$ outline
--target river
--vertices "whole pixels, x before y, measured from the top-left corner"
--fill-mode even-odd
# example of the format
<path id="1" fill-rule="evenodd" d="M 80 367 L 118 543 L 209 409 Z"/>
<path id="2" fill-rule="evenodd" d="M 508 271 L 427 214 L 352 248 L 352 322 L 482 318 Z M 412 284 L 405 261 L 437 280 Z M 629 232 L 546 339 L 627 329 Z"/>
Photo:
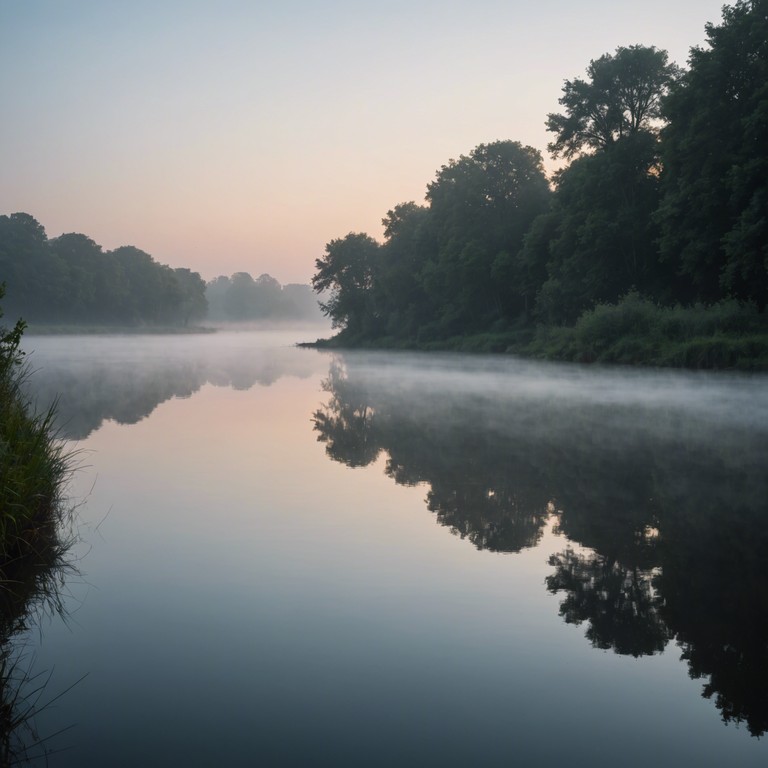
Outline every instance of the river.
<path id="1" fill-rule="evenodd" d="M 58 395 L 58 425 L 79 466 L 67 491 L 75 510 L 75 534 L 60 606 L 19 638 L 34 669 L 48 680 L 35 726 L 55 766 L 662 766 L 764 766 L 768 760 L 768 640 L 768 380 L 767 376 L 601 368 L 451 354 L 334 353 L 293 347 L 297 332 L 221 333 L 197 336 L 29 336 L 30 392 L 41 408 Z"/>

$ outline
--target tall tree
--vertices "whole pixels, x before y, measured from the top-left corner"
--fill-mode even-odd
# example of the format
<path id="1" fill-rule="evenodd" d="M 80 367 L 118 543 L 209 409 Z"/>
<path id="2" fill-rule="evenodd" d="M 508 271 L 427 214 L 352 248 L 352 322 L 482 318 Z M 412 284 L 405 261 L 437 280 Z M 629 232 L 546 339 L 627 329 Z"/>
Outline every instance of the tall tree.
<path id="1" fill-rule="evenodd" d="M 723 7 L 722 25 L 707 24 L 708 47 L 691 49 L 688 71 L 670 93 L 663 110 L 669 124 L 663 131 L 663 197 L 659 213 L 662 230 L 661 253 L 693 281 L 698 298 L 711 301 L 727 295 L 756 301 L 763 308 L 768 301 L 768 111 L 768 0 L 739 0 L 734 5 Z"/>
<path id="2" fill-rule="evenodd" d="M 50 241 L 51 252 L 64 263 L 67 273 L 67 288 L 69 303 L 67 314 L 76 321 L 96 320 L 107 321 L 113 318 L 121 287 L 120 265 L 114 259 L 103 253 L 101 246 L 82 233 L 66 233 Z"/>
<path id="3" fill-rule="evenodd" d="M 424 289 L 423 282 L 424 269 L 428 261 L 435 259 L 436 251 L 430 219 L 430 209 L 412 202 L 397 205 L 389 211 L 383 221 L 385 242 L 380 252 L 375 277 L 376 304 L 386 316 L 386 335 L 398 337 L 416 336 L 420 327 L 431 320 L 434 310 Z"/>
<path id="4" fill-rule="evenodd" d="M 205 283 L 199 274 L 187 268 L 177 268 L 172 270 L 180 289 L 180 301 L 178 311 L 178 318 L 185 327 L 191 320 L 200 320 L 206 316 L 208 308 L 205 292 Z"/>
<path id="5" fill-rule="evenodd" d="M 253 316 L 260 318 L 272 317 L 279 315 L 282 296 L 282 288 L 279 282 L 274 278 L 267 274 L 261 274 L 254 282 L 254 299 Z"/>
<path id="6" fill-rule="evenodd" d="M 378 319 L 372 305 L 373 276 L 380 249 L 379 243 L 364 233 L 350 233 L 343 238 L 334 239 L 326 245 L 324 257 L 315 260 L 317 271 L 312 280 L 313 289 L 319 293 L 328 292 L 328 298 L 320 303 L 322 310 L 331 320 L 334 327 L 343 329 L 352 334 L 368 334 L 377 323 Z"/>
<path id="7" fill-rule="evenodd" d="M 110 253 L 123 270 L 125 302 L 123 314 L 127 321 L 133 323 L 165 323 L 178 321 L 179 308 L 182 300 L 182 291 L 172 269 L 155 261 L 149 254 L 134 246 L 121 246 Z"/>
<path id="8" fill-rule="evenodd" d="M 580 157 L 558 175 L 556 191 L 551 214 L 533 227 L 527 239 L 524 254 L 534 269 L 547 257 L 547 278 L 541 287 L 537 300 L 537 312 L 542 319 L 557 323 L 574 321 L 579 314 L 600 301 L 613 303 L 632 288 L 659 299 L 668 299 L 673 276 L 670 266 L 659 262 L 656 243 L 658 232 L 652 218 L 658 204 L 657 143 L 655 137 L 643 132 L 623 139 L 594 154 Z"/>
<path id="9" fill-rule="evenodd" d="M 590 62 L 587 71 L 588 79 L 566 80 L 559 103 L 565 108 L 564 113 L 552 113 L 548 115 L 546 127 L 557 136 L 547 147 L 554 157 L 562 155 L 568 159 L 585 151 L 603 149 L 622 138 L 643 131 L 653 131 L 661 114 L 661 100 L 679 74 L 679 69 L 669 62 L 667 52 L 651 46 L 634 45 L 617 48 L 615 54 L 606 54 Z"/>
<path id="10" fill-rule="evenodd" d="M 554 157 L 576 158 L 570 166 L 559 172 L 551 215 L 531 230 L 523 256 L 533 274 L 540 274 L 542 259 L 547 258 L 547 277 L 537 297 L 538 316 L 551 322 L 569 322 L 598 301 L 615 301 L 632 287 L 661 299 L 669 289 L 669 272 L 659 264 L 656 242 L 658 234 L 652 217 L 658 205 L 659 169 L 658 140 L 662 99 L 679 75 L 679 69 L 668 61 L 667 51 L 638 45 L 623 47 L 590 62 L 587 79 L 566 80 L 560 100 L 566 112 L 548 115 L 546 126 L 557 138 L 547 146 Z"/>
<path id="11" fill-rule="evenodd" d="M 68 291 L 65 286 L 66 270 L 60 259 L 51 251 L 44 227 L 28 213 L 17 212 L 7 216 L 0 216 L 0 279 L 7 284 L 7 307 L 12 314 L 22 314 L 28 319 L 48 319 L 63 309 Z"/>
<path id="12" fill-rule="evenodd" d="M 470 154 L 451 161 L 440 169 L 435 180 L 428 186 L 427 199 L 430 204 L 430 217 L 437 246 L 436 262 L 425 270 L 425 286 L 435 305 L 442 308 L 439 324 L 442 334 L 455 334 L 486 329 L 494 323 L 510 321 L 523 311 L 522 296 L 516 285 L 518 259 L 525 234 L 533 220 L 547 208 L 550 194 L 539 151 L 514 141 L 499 141 L 477 146 Z"/>

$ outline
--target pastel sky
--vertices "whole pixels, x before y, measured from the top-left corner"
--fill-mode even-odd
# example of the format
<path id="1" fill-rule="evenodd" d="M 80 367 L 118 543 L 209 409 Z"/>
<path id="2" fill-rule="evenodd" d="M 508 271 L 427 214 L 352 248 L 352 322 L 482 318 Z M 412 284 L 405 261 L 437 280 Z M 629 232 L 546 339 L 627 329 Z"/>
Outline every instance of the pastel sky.
<path id="1" fill-rule="evenodd" d="M 381 237 L 381 219 L 396 203 L 423 199 L 426 187 L 442 164 L 485 142 L 512 138 L 546 152 L 545 115 L 557 110 L 563 80 L 582 76 L 589 60 L 622 46 L 639 43 L 667 49 L 675 62 L 685 64 L 690 46 L 705 42 L 704 22 L 720 20 L 721 0 L 530 0 L 422 0 L 375 2 L 342 0 L 263 2 L 240 0 L 0 0 L 0 215 L 24 210 L 39 219 L 51 237 L 70 231 L 84 232 L 106 248 L 134 244 L 170 266 L 189 266 L 208 278 L 237 271 L 267 272 L 282 282 L 308 282 L 327 241 L 355 230 Z"/>

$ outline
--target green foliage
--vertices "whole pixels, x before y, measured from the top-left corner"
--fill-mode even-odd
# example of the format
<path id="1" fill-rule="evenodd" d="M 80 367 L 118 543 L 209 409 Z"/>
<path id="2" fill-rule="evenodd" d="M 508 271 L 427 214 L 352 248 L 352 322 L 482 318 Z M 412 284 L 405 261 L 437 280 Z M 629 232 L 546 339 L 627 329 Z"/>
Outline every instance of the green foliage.
<path id="1" fill-rule="evenodd" d="M 470 154 L 444 165 L 428 188 L 429 216 L 436 243 L 433 265 L 425 275 L 425 287 L 434 305 L 439 307 L 437 321 L 446 335 L 483 329 L 500 320 L 512 320 L 525 311 L 525 268 L 520 258 L 524 237 L 534 219 L 548 208 L 550 194 L 539 152 L 518 142 L 500 141 L 477 146 Z"/>
<path id="2" fill-rule="evenodd" d="M 381 245 L 365 234 L 351 233 L 326 245 L 325 257 L 316 261 L 317 271 L 312 281 L 314 290 L 330 294 L 321 306 L 348 343 L 383 338 L 443 338 L 513 322 L 531 307 L 533 292 L 527 266 L 521 260 L 523 237 L 534 219 L 547 209 L 550 194 L 539 152 L 516 142 L 503 141 L 477 146 L 471 153 L 443 166 L 427 189 L 427 207 L 408 202 L 394 207 L 383 220 L 386 241 Z"/>
<path id="3" fill-rule="evenodd" d="M 183 325 L 206 315 L 205 285 L 198 274 L 187 269 L 174 269 L 158 263 L 148 254 L 132 246 L 125 246 L 106 252 L 90 238 L 80 233 L 68 233 L 51 240 L 47 239 L 44 228 L 29 214 L 15 213 L 8 216 L 0 216 L 0 276 L 8 285 L 8 303 L 14 313 L 22 314 L 35 324 L 144 325 Z"/>
<path id="4" fill-rule="evenodd" d="M 706 24 L 709 47 L 691 49 L 690 67 L 664 104 L 664 113 L 669 123 L 662 133 L 663 195 L 658 215 L 662 227 L 661 252 L 691 282 L 696 298 L 710 302 L 727 296 L 754 300 L 763 308 L 768 300 L 768 95 L 768 0 L 739 0 L 733 6 L 724 6 L 722 25 Z"/>
<path id="5" fill-rule="evenodd" d="M 394 206 L 383 220 L 385 241 L 379 253 L 376 268 L 375 289 L 377 293 L 376 304 L 382 313 L 386 335 L 401 338 L 414 336 L 434 317 L 435 309 L 425 287 L 425 275 L 436 256 L 437 248 L 430 220 L 430 208 L 408 202 Z"/>
<path id="6" fill-rule="evenodd" d="M 547 128 L 556 135 L 549 151 L 573 161 L 555 175 L 553 195 L 542 172 L 540 153 L 511 140 L 483 144 L 443 166 L 427 189 L 426 206 L 407 203 L 394 207 L 384 220 L 385 242 L 381 246 L 366 235 L 351 235 L 331 243 L 313 281 L 314 289 L 331 291 L 324 308 L 341 330 L 334 344 L 516 351 L 573 359 L 715 367 L 764 367 L 765 307 L 768 300 L 768 23 L 768 0 L 741 0 L 723 10 L 722 26 L 707 25 L 710 49 L 692 49 L 689 71 L 682 75 L 663 50 L 639 45 L 619 48 L 589 63 L 586 79 L 566 80 L 560 102 L 565 112 L 548 116 Z M 534 335 L 533 321 L 544 324 Z"/>
<path id="7" fill-rule="evenodd" d="M 24 325 L 20 320 L 10 331 L 0 327 L 0 479 L 0 570 L 7 561 L 29 549 L 44 546 L 61 511 L 60 492 L 68 471 L 68 459 L 54 435 L 52 428 L 52 411 L 39 415 L 32 414 L 30 405 L 22 393 L 21 384 L 23 376 L 23 353 L 19 347 Z M 4 286 L 0 285 L 0 299 L 4 293 Z"/>
<path id="8" fill-rule="evenodd" d="M 546 326 L 539 329 L 534 340 L 525 350 L 533 355 L 586 362 L 605 362 L 698 368 L 727 368 L 768 369 L 768 318 L 753 305 L 727 300 L 708 307 L 700 304 L 690 307 L 661 307 L 633 291 L 616 304 L 600 304 L 580 316 L 573 327 Z"/>
<path id="9" fill-rule="evenodd" d="M 375 324 L 376 314 L 372 298 L 373 276 L 380 246 L 374 239 L 363 233 L 350 233 L 343 238 L 336 239 L 327 244 L 324 257 L 316 260 L 317 271 L 312 280 L 314 291 L 329 293 L 329 298 L 321 303 L 322 310 L 331 319 L 333 327 L 347 329 L 355 333 L 365 332 Z"/>
<path id="10" fill-rule="evenodd" d="M 588 80 L 577 79 L 565 81 L 559 103 L 566 109 L 564 114 L 549 113 L 547 120 L 547 130 L 556 134 L 556 140 L 547 146 L 553 156 L 563 155 L 568 159 L 584 151 L 603 150 L 621 139 L 638 133 L 652 131 L 660 115 L 661 100 L 679 74 L 678 68 L 668 62 L 667 52 L 653 47 L 634 45 L 617 48 L 615 55 L 606 54 L 591 62 L 587 68 Z"/>
<path id="11" fill-rule="evenodd" d="M 613 302 L 633 287 L 660 297 L 670 284 L 669 269 L 658 261 L 655 241 L 658 234 L 651 218 L 658 202 L 657 149 L 655 139 L 648 133 L 639 133 L 618 141 L 596 154 L 579 158 L 558 175 L 558 184 L 545 234 L 532 233 L 524 250 L 532 264 L 546 259 L 547 278 L 541 285 L 537 311 L 540 318 L 548 322 L 572 322 L 584 310 L 599 301 Z M 548 234 L 549 243 L 541 243 Z"/>

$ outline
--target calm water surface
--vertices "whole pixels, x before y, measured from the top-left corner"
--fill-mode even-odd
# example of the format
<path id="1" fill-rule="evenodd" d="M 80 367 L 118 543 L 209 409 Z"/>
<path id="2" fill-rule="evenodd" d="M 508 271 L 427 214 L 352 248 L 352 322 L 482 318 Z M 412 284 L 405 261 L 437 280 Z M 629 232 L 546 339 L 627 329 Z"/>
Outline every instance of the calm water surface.
<path id="1" fill-rule="evenodd" d="M 24 341 L 35 370 L 29 386 L 42 406 L 58 394 L 61 431 L 80 451 L 71 497 L 83 501 L 78 511 L 79 542 L 70 553 L 80 569 L 64 583 L 65 616 L 52 616 L 22 638 L 34 652 L 34 670 L 51 672 L 48 700 L 88 675 L 38 715 L 37 730 L 52 749 L 51 766 L 555 766 L 768 765 L 768 668 L 768 381 L 767 377 L 600 369 L 464 356 L 324 353 L 292 348 L 296 333 L 221 333 L 202 337 L 29 337 Z"/>

